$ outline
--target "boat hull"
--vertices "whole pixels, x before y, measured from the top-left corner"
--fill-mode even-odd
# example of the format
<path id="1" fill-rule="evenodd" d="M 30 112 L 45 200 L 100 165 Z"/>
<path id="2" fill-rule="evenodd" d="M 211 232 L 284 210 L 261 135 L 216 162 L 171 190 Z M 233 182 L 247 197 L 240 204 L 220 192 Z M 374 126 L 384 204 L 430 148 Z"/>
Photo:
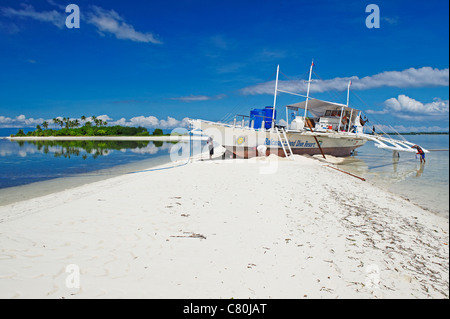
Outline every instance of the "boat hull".
<path id="1" fill-rule="evenodd" d="M 259 153 L 256 147 L 246 147 L 228 146 L 224 146 L 229 154 L 233 154 L 233 157 L 244 158 L 250 158 L 260 156 L 269 156 L 271 153 L 280 157 L 285 157 L 284 150 L 281 148 L 273 148 L 267 149 L 265 153 Z M 337 157 L 345 157 L 350 156 L 355 149 L 360 146 L 355 147 L 330 147 L 322 148 L 323 153 L 326 155 L 331 155 Z M 296 148 L 297 149 L 292 149 L 292 153 L 298 155 L 312 155 L 310 156 L 321 154 L 320 148 L 313 149 L 313 148 L 304 149 Z"/>
<path id="2" fill-rule="evenodd" d="M 257 130 L 246 127 L 236 127 L 219 123 L 203 121 L 197 120 L 194 124 L 196 128 L 200 128 L 205 135 L 212 136 L 215 142 L 222 145 L 232 157 L 249 158 L 259 156 L 274 154 L 281 157 L 286 156 L 277 133 L 269 130 Z M 306 154 L 311 155 L 321 154 L 321 149 L 324 154 L 339 157 L 350 156 L 355 149 L 364 145 L 368 140 L 353 133 L 345 133 L 329 132 L 313 133 L 309 131 L 287 131 L 286 136 L 293 154 L 304 155 Z M 265 146 L 265 154 L 261 154 L 258 149 L 262 150 L 261 146 Z"/>

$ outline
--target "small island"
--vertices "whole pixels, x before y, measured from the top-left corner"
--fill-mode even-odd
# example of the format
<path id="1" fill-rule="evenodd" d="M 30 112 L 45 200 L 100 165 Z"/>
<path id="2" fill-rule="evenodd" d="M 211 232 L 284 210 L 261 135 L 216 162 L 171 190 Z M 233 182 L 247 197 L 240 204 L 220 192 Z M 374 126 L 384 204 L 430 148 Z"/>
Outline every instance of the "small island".
<path id="1" fill-rule="evenodd" d="M 55 126 L 59 126 L 59 128 L 49 128 L 50 124 L 45 120 L 41 125 L 37 125 L 35 131 L 31 131 L 25 134 L 21 128 L 16 134 L 12 134 L 11 137 L 62 137 L 109 136 L 168 136 L 171 134 L 164 134 L 162 129 L 156 128 L 151 135 L 145 127 L 132 127 L 116 125 L 114 126 L 108 126 L 107 122 L 100 119 L 95 116 L 88 118 L 85 116 L 81 116 L 81 121 L 77 119 L 73 120 L 67 117 L 62 118 L 54 118 L 52 121 Z"/>

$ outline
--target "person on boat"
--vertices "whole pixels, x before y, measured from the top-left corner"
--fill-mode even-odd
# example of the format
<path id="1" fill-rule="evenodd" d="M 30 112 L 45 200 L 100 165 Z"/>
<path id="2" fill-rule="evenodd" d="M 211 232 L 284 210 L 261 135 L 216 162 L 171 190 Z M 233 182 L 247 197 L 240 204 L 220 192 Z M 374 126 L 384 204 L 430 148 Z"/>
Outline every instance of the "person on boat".
<path id="1" fill-rule="evenodd" d="M 368 118 L 365 116 L 364 115 L 364 119 L 361 117 L 359 117 L 360 122 L 361 126 L 363 126 L 368 122 L 369 122 Z"/>
<path id="2" fill-rule="evenodd" d="M 208 137 L 207 144 L 209 148 L 210 160 L 211 160 L 214 153 L 214 146 L 212 137 Z"/>
<path id="3" fill-rule="evenodd" d="M 415 145 L 411 147 L 414 148 L 417 150 L 417 153 L 415 154 L 419 155 L 420 161 L 420 163 L 424 163 L 426 162 L 425 159 L 425 153 L 421 147 L 417 145 Z"/>
<path id="4" fill-rule="evenodd" d="M 347 131 L 348 129 L 348 119 L 347 115 L 344 115 L 343 119 L 342 117 L 343 131 Z"/>

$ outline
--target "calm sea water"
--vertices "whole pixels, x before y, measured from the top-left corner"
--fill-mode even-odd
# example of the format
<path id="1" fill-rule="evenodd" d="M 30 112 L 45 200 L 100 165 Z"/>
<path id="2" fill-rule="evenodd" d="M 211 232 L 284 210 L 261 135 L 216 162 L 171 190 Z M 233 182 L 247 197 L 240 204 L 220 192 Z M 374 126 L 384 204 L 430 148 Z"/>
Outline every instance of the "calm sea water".
<path id="1" fill-rule="evenodd" d="M 376 148 L 372 142 L 367 142 L 364 146 L 358 149 L 356 154 L 352 157 L 347 158 L 339 167 L 344 170 L 365 178 L 369 181 L 383 188 L 400 195 L 421 206 L 435 213 L 448 217 L 449 215 L 449 151 L 432 151 L 426 155 L 426 163 L 421 165 L 419 160 L 414 153 L 400 153 L 400 158 L 394 157 L 392 151 L 383 150 Z M 430 150 L 445 149 L 449 150 L 449 135 L 406 135 L 405 138 L 409 141 Z"/>
<path id="2" fill-rule="evenodd" d="M 90 173 L 100 174 L 100 171 L 107 175 L 110 168 L 147 160 L 158 158 L 158 164 L 170 161 L 169 153 L 174 144 L 159 142 L 123 141 L 105 142 L 101 141 L 39 142 L 14 142 L 2 139 L 0 143 L 0 189 L 33 183 L 51 179 Z"/>

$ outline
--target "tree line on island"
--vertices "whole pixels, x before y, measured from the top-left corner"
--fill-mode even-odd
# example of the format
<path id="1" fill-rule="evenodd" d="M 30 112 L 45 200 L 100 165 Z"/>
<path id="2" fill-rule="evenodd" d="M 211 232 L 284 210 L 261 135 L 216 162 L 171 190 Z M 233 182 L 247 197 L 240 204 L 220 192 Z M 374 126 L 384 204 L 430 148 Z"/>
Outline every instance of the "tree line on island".
<path id="1" fill-rule="evenodd" d="M 141 126 L 137 127 L 119 126 L 121 125 L 108 126 L 107 122 L 95 116 L 90 117 L 82 116 L 81 121 L 77 119 L 73 120 L 67 117 L 61 118 L 53 118 L 52 121 L 57 128 L 49 128 L 50 124 L 49 122 L 45 121 L 41 124 L 36 126 L 36 131 L 31 131 L 25 134 L 21 128 L 16 135 L 12 134 L 11 137 L 19 137 L 30 136 L 34 137 L 67 136 L 158 136 L 171 135 L 169 134 L 164 134 L 162 129 L 156 128 L 151 135 L 146 128 Z"/>

